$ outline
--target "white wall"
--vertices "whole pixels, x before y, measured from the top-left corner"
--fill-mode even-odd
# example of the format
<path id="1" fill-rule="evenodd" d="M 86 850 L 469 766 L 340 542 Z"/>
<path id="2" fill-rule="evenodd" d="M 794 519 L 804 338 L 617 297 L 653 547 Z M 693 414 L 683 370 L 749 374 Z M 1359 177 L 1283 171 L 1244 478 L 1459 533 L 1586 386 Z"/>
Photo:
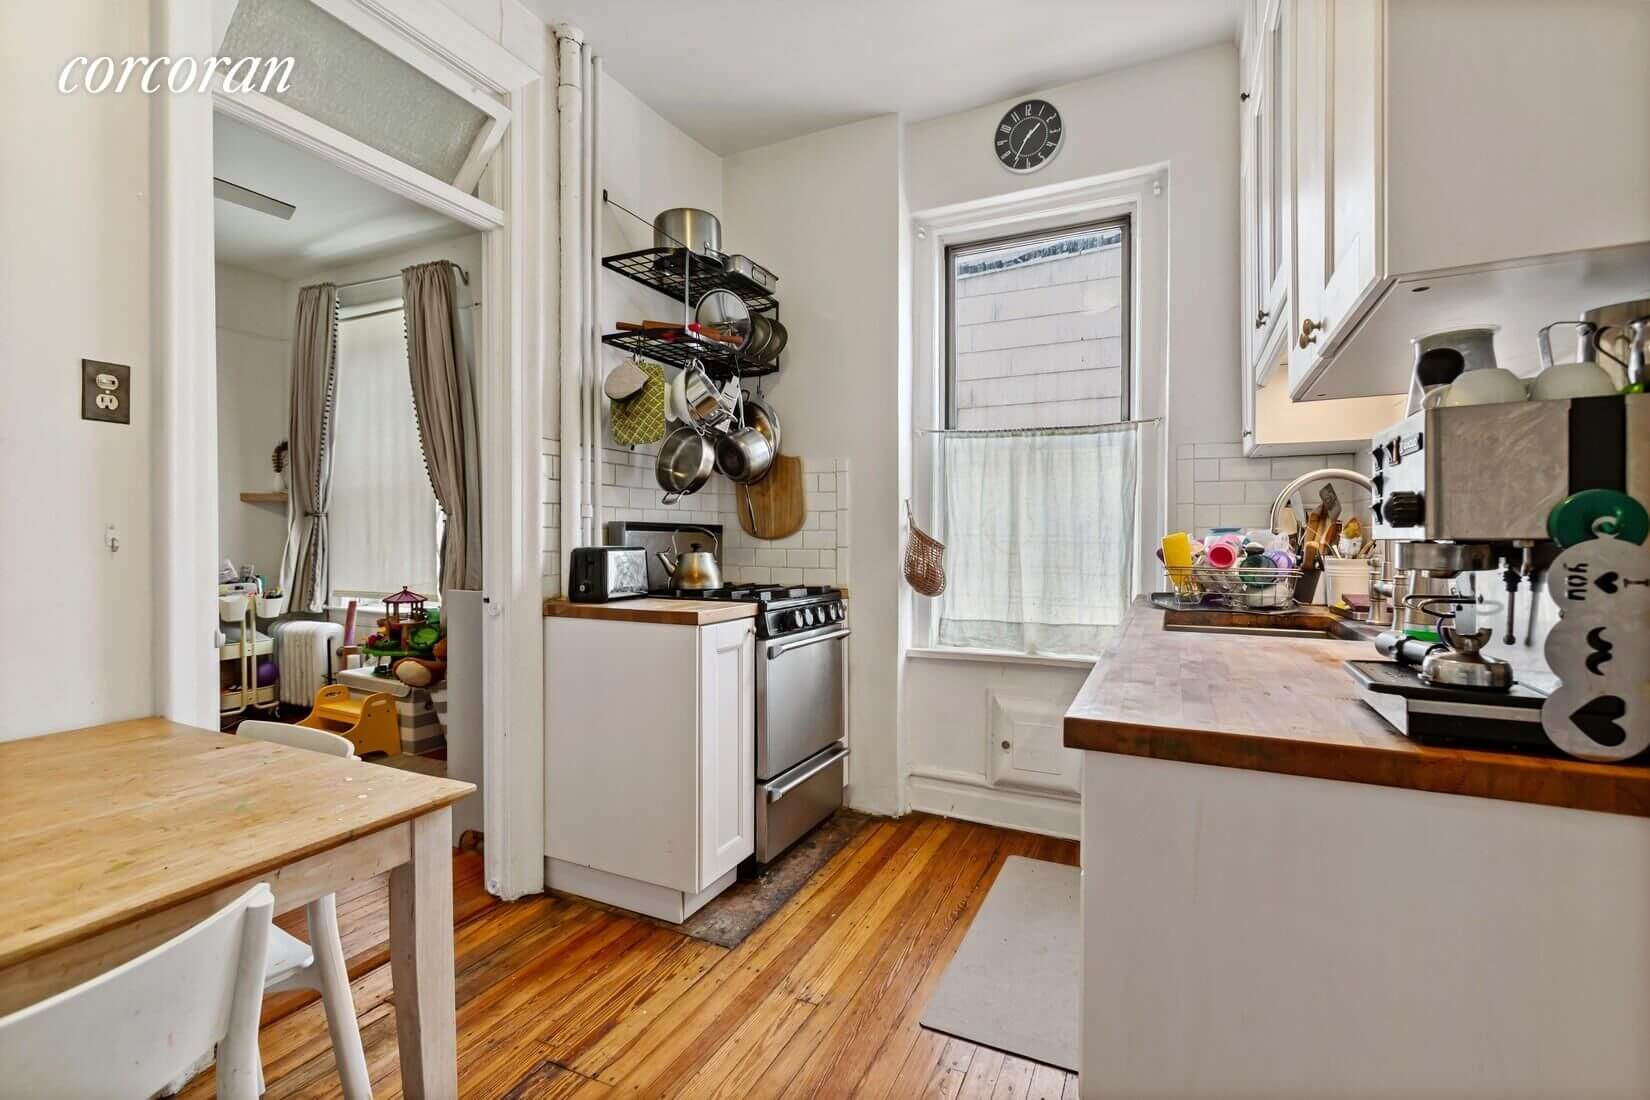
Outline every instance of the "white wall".
<path id="1" fill-rule="evenodd" d="M 1006 172 L 991 152 L 994 129 L 1011 100 L 911 125 L 906 132 L 907 201 L 917 213 L 1060 184 L 1166 166 L 1168 317 L 1165 332 L 1134 334 L 1142 370 L 1166 372 L 1167 456 L 1181 445 L 1228 444 L 1241 438 L 1240 349 L 1230 335 L 1237 331 L 1239 228 L 1237 191 L 1238 133 L 1232 115 L 1237 86 L 1237 50 L 1225 43 L 1029 94 L 1054 102 L 1065 121 L 1065 147 L 1045 169 L 1025 177 Z M 1087 669 L 907 659 L 903 703 L 912 805 L 1075 836 L 1076 808 L 1061 795 L 1029 793 L 991 782 L 992 754 L 1002 750 L 991 720 L 991 696 L 1046 700 L 1051 713 L 1063 712 L 1083 680 Z M 1168 477 L 1166 510 L 1143 472 L 1143 525 L 1161 525 L 1176 514 L 1178 485 Z M 1141 239 L 1135 253 L 1142 263 L 1153 242 Z M 1167 356 L 1150 355 L 1144 346 L 1153 341 Z"/>
<path id="2" fill-rule="evenodd" d="M 899 572 L 901 366 L 900 327 L 901 263 L 900 124 L 896 116 L 883 116 L 733 155 L 724 162 L 724 239 L 727 250 L 749 254 L 778 273 L 781 317 L 790 334 L 782 370 L 766 384 L 783 418 L 786 453 L 847 458 L 855 481 L 845 514 L 855 555 L 852 577 L 850 668 L 850 804 L 874 812 L 894 812 L 898 803 L 897 707 L 900 663 L 897 636 L 902 583 Z"/>
<path id="3" fill-rule="evenodd" d="M 149 45 L 149 5 L 67 0 L 44 7 L 6 4 L 0 27 L 0 329 L 6 333 L 6 364 L 0 371 L 0 611 L 8 625 L 0 634 L 0 740 L 149 714 L 154 700 L 148 625 L 152 611 L 150 472 L 153 380 L 149 351 L 149 103 L 140 95 L 63 95 L 56 90 L 57 69 L 69 56 L 144 54 Z M 80 361 L 84 356 L 132 366 L 132 417 L 129 426 L 80 420 Z M 121 549 L 112 554 L 103 543 L 106 524 L 116 526 Z"/>
<path id="4" fill-rule="evenodd" d="M 287 307 L 287 283 L 275 276 L 221 264 L 214 269 L 217 308 L 219 503 L 219 556 L 240 565 L 249 562 L 272 581 L 278 574 L 285 541 L 287 512 L 285 506 L 242 502 L 238 495 L 244 491 L 268 491 L 285 484 L 271 471 L 271 451 L 288 435 L 290 390 L 290 335 L 292 314 Z"/>

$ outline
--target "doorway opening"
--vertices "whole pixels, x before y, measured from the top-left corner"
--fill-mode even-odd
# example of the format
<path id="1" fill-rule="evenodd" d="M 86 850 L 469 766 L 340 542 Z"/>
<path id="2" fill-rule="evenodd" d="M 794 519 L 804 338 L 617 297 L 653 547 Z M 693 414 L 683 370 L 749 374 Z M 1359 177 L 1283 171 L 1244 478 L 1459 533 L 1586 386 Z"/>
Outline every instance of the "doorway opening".
<path id="1" fill-rule="evenodd" d="M 345 735 L 367 761 L 482 783 L 482 628 L 479 560 L 466 581 L 442 574 L 442 541 L 455 538 L 437 492 L 445 460 L 437 434 L 454 425 L 474 436 L 489 374 L 477 353 L 480 311 L 486 307 L 482 236 L 476 230 L 345 170 L 306 149 L 220 113 L 213 117 L 214 291 L 216 301 L 219 644 L 216 651 L 221 727 L 231 731 L 247 720 L 302 723 Z M 479 795 L 455 806 L 455 836 L 483 829 Z M 479 508 L 480 464 L 457 472 L 469 479 Z"/>

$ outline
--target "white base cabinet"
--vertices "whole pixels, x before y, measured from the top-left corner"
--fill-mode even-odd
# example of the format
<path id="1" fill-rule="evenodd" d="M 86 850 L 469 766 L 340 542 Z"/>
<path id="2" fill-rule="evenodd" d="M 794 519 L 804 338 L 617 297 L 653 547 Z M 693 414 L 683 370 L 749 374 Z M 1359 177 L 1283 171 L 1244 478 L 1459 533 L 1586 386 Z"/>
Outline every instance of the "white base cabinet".
<path id="1" fill-rule="evenodd" d="M 546 852 L 551 887 L 678 922 L 732 882 L 737 865 L 755 850 L 755 638 L 753 621 L 744 619 L 701 627 L 554 617 L 546 619 Z"/>

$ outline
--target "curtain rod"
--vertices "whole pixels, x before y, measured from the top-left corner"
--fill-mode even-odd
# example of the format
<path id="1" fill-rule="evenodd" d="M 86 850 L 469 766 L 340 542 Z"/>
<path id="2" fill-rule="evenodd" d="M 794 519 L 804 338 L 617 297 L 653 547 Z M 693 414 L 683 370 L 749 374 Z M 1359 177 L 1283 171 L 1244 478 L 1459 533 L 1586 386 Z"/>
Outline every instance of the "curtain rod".
<path id="1" fill-rule="evenodd" d="M 338 318 L 338 323 L 346 323 L 354 320 L 394 313 L 404 312 L 404 305 L 398 305 L 393 307 Z M 478 301 L 465 306 L 457 307 L 461 309 L 472 309 L 479 308 L 482 303 Z"/>
<path id="2" fill-rule="evenodd" d="M 920 428 L 915 430 L 920 434 L 941 435 L 986 436 L 998 435 L 1002 436 L 1025 435 L 1076 434 L 1161 423 L 1162 417 L 1145 418 L 1090 425 L 1058 426 L 1043 428 L 995 429 L 952 429 Z"/>
<path id="3" fill-rule="evenodd" d="M 402 276 L 399 272 L 389 275 L 358 280 L 343 284 L 335 284 L 335 289 L 340 290 L 352 288 L 393 279 L 398 279 Z M 468 286 L 470 282 L 470 278 L 466 270 L 455 261 L 445 261 L 457 270 L 464 284 Z"/>

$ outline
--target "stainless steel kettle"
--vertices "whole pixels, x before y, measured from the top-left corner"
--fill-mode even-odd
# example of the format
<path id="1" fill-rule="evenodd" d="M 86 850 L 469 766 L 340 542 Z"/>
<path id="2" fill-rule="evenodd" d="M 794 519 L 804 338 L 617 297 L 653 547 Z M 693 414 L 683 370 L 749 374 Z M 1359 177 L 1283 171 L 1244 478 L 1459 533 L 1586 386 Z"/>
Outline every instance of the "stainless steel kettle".
<path id="1" fill-rule="evenodd" d="M 687 553 L 681 553 L 677 547 L 676 540 L 677 532 L 671 532 L 672 553 L 661 552 L 656 555 L 676 588 L 699 591 L 721 588 L 722 578 L 716 553 L 702 550 L 697 542 L 692 542 Z M 711 535 L 715 546 L 715 536 Z"/>

